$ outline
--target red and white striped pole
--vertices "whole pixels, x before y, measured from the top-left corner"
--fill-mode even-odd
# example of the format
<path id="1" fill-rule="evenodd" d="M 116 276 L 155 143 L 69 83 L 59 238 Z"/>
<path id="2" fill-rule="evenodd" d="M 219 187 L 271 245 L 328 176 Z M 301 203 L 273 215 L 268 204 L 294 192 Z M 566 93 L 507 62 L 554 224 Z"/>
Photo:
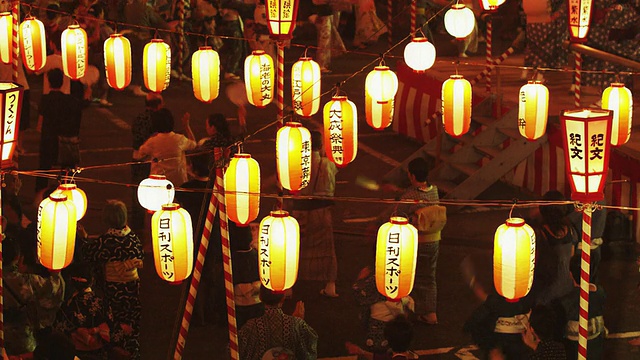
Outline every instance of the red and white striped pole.
<path id="1" fill-rule="evenodd" d="M 587 360 L 588 324 L 590 268 L 591 233 L 592 212 L 594 208 L 594 204 L 585 204 L 583 210 L 582 237 L 582 250 L 581 263 L 580 284 L 579 317 L 578 360 Z"/>
<path id="2" fill-rule="evenodd" d="M 492 16 L 487 14 L 486 19 L 486 67 L 487 71 L 486 76 L 486 92 L 491 93 L 492 88 L 491 75 L 491 65 L 493 64 L 492 53 Z"/>
<path id="3" fill-rule="evenodd" d="M 178 22 L 176 26 L 176 29 L 178 33 L 178 50 L 176 62 L 176 70 L 180 78 L 183 73 L 182 65 L 184 58 L 184 51 L 185 47 L 184 40 L 184 32 L 185 10 L 185 0 L 178 0 Z"/>
<path id="4" fill-rule="evenodd" d="M 578 53 L 575 53 L 575 65 L 574 88 L 574 104 L 576 108 L 581 107 L 581 81 L 582 59 L 582 54 Z"/>
<path id="5" fill-rule="evenodd" d="M 18 33 L 20 10 L 19 11 L 20 1 L 13 1 L 12 4 L 12 67 L 12 81 L 17 83 L 18 79 L 19 54 Z"/>
<path id="6" fill-rule="evenodd" d="M 279 127 L 283 127 L 284 115 L 284 41 L 278 41 L 277 44 L 277 103 Z"/>
<path id="7" fill-rule="evenodd" d="M 392 28 L 393 28 L 392 24 L 393 14 L 393 0 L 387 0 L 387 29 L 388 43 L 389 47 L 392 47 L 393 43 Z"/>
<path id="8" fill-rule="evenodd" d="M 416 20 L 417 4 L 417 0 L 411 0 L 410 17 L 410 24 L 411 34 L 415 36 L 416 26 Z"/>

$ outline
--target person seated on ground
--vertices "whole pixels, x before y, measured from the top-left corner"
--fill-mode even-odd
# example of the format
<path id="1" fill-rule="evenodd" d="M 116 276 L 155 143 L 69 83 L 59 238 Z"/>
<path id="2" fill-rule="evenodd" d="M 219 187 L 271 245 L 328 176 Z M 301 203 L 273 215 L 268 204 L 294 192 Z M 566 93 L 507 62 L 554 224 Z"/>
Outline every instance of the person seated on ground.
<path id="1" fill-rule="evenodd" d="M 556 323 L 557 320 L 553 309 L 547 306 L 539 305 L 532 309 L 529 319 L 529 324 L 522 336 L 523 342 L 534 351 L 528 355 L 527 359 L 532 360 L 563 360 L 567 358 L 563 344 L 555 340 L 554 336 Z"/>
<path id="2" fill-rule="evenodd" d="M 383 354 L 375 354 L 364 350 L 354 344 L 347 342 L 346 346 L 349 353 L 355 355 L 360 355 L 366 359 L 377 360 L 395 360 L 418 359 L 418 355 L 409 350 L 410 345 L 413 338 L 413 328 L 407 317 L 400 315 L 384 325 L 384 337 L 387 342 L 390 350 Z"/>

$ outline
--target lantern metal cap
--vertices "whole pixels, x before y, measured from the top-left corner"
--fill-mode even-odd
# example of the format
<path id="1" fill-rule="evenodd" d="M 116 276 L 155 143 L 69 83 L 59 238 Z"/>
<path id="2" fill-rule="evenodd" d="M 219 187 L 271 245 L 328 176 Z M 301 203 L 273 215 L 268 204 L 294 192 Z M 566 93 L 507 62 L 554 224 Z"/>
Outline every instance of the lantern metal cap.
<path id="1" fill-rule="evenodd" d="M 251 155 L 247 153 L 238 153 L 234 155 L 234 158 L 243 159 L 250 159 L 251 157 Z"/>
<path id="2" fill-rule="evenodd" d="M 508 218 L 505 223 L 507 226 L 512 227 L 521 227 L 525 225 L 526 223 L 524 219 L 520 218 Z"/>
<path id="3" fill-rule="evenodd" d="M 458 4 L 458 3 L 453 5 L 452 4 L 451 9 L 458 10 L 466 8 L 467 6 L 463 4 Z"/>
<path id="4" fill-rule="evenodd" d="M 296 128 L 303 127 L 303 126 L 300 122 L 290 121 L 286 123 L 285 126 L 294 127 Z"/>
<path id="5" fill-rule="evenodd" d="M 409 223 L 407 218 L 406 217 L 398 216 L 392 216 L 390 219 L 390 223 L 396 225 L 405 225 Z"/>
<path id="6" fill-rule="evenodd" d="M 375 66 L 374 71 L 388 71 L 390 70 L 389 66 L 385 65 L 377 65 L 379 66 Z"/>
<path id="7" fill-rule="evenodd" d="M 61 192 L 54 192 L 49 195 L 49 199 L 52 201 L 56 202 L 60 202 L 67 201 L 68 199 L 67 195 L 66 195 Z"/>
<path id="8" fill-rule="evenodd" d="M 114 34 L 110 34 L 110 38 L 115 38 L 122 37 L 124 36 L 120 33 L 112 33 Z"/>
<path id="9" fill-rule="evenodd" d="M 254 56 L 260 55 L 264 55 L 265 53 L 265 51 L 263 50 L 254 50 L 253 52 L 252 50 L 252 55 L 256 55 Z"/>
<path id="10" fill-rule="evenodd" d="M 458 80 L 459 79 L 464 79 L 464 76 L 462 75 L 457 74 L 453 75 L 450 75 L 450 79 Z"/>
<path id="11" fill-rule="evenodd" d="M 200 45 L 199 50 L 205 51 L 212 50 L 212 47 L 210 46 L 201 46 Z"/>
<path id="12" fill-rule="evenodd" d="M 313 59 L 313 58 L 309 56 L 304 55 L 302 56 L 297 60 L 300 61 L 312 61 Z"/>
<path id="13" fill-rule="evenodd" d="M 162 206 L 162 210 L 169 211 L 177 210 L 181 208 L 180 204 L 176 203 L 169 203 L 167 204 L 163 204 Z"/>
<path id="14" fill-rule="evenodd" d="M 422 37 L 416 37 L 412 38 L 412 42 L 417 43 L 429 42 L 427 41 L 429 40 L 425 37 L 421 36 Z"/>
<path id="15" fill-rule="evenodd" d="M 621 88 L 625 87 L 625 84 L 623 83 L 617 82 L 613 82 L 615 83 L 611 83 L 610 86 L 611 87 L 617 88 Z"/>
<path id="16" fill-rule="evenodd" d="M 149 179 L 160 180 L 166 180 L 166 176 L 165 175 L 153 174 L 149 176 Z"/>
<path id="17" fill-rule="evenodd" d="M 270 215 L 271 217 L 280 218 L 288 217 L 289 216 L 289 212 L 285 210 L 274 210 L 270 212 Z"/>
<path id="18" fill-rule="evenodd" d="M 3 16 L 10 16 L 12 15 L 11 12 L 0 12 L 0 17 Z"/>
<path id="19" fill-rule="evenodd" d="M 77 189 L 77 186 L 74 184 L 69 183 L 65 184 L 60 184 L 58 187 L 59 190 L 70 190 Z"/>
<path id="20" fill-rule="evenodd" d="M 343 95 L 334 95 L 332 98 L 333 101 L 341 101 L 348 100 L 347 96 Z"/>
<path id="21" fill-rule="evenodd" d="M 149 42 L 154 43 L 164 43 L 164 40 L 162 39 L 154 38 Z"/>
<path id="22" fill-rule="evenodd" d="M 76 23 L 77 24 L 71 24 L 66 28 L 69 29 L 73 29 L 73 30 L 81 28 L 80 27 L 80 25 Z"/>
<path id="23" fill-rule="evenodd" d="M 542 81 L 538 80 L 528 80 L 527 84 L 531 84 L 542 85 L 543 83 Z"/>

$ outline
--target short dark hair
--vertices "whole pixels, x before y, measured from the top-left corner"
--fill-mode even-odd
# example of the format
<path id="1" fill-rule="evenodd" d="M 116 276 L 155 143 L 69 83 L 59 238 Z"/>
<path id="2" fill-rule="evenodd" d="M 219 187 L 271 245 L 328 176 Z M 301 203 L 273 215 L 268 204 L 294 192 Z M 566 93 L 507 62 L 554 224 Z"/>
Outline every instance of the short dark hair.
<path id="1" fill-rule="evenodd" d="M 537 305 L 532 309 L 529 320 L 530 325 L 533 329 L 539 338 L 544 341 L 552 340 L 554 336 L 556 325 L 556 318 L 554 310 L 550 307 L 543 305 Z"/>
<path id="2" fill-rule="evenodd" d="M 102 216 L 103 221 L 109 228 L 118 229 L 123 229 L 127 224 L 127 208 L 125 204 L 121 200 L 109 199 L 103 209 Z"/>
<path id="3" fill-rule="evenodd" d="M 428 168 L 428 164 L 427 160 L 421 157 L 417 157 L 409 162 L 408 167 L 408 172 L 413 175 L 418 182 L 423 182 L 427 181 L 429 169 Z"/>
<path id="4" fill-rule="evenodd" d="M 262 302 L 266 305 L 271 306 L 276 306 L 284 299 L 285 295 L 284 293 L 275 292 L 271 290 L 268 289 L 262 285 L 261 284 L 260 293 L 260 298 Z"/>
<path id="5" fill-rule="evenodd" d="M 64 74 L 63 74 L 62 70 L 61 70 L 57 68 L 53 68 L 47 72 L 47 77 L 49 81 L 50 88 L 53 89 L 59 89 L 62 87 Z"/>
<path id="6" fill-rule="evenodd" d="M 151 118 L 152 126 L 155 132 L 164 133 L 168 133 L 173 131 L 174 125 L 174 119 L 172 114 L 167 108 L 163 108 L 155 111 L 151 114 Z"/>
<path id="7" fill-rule="evenodd" d="M 413 337 L 413 329 L 411 324 L 405 316 L 399 315 L 385 325 L 384 332 L 384 336 L 388 343 L 390 348 L 395 352 L 404 352 L 408 351 Z"/>
<path id="8" fill-rule="evenodd" d="M 311 146 L 312 150 L 320 150 L 322 147 L 323 142 L 322 144 L 323 139 L 322 137 L 322 133 L 314 130 L 315 131 L 311 131 L 310 136 L 311 134 Z"/>
<path id="9" fill-rule="evenodd" d="M 207 121 L 208 125 L 214 127 L 216 131 L 226 138 L 230 138 L 231 134 L 228 123 L 225 116 L 220 113 L 213 113 L 208 116 Z"/>

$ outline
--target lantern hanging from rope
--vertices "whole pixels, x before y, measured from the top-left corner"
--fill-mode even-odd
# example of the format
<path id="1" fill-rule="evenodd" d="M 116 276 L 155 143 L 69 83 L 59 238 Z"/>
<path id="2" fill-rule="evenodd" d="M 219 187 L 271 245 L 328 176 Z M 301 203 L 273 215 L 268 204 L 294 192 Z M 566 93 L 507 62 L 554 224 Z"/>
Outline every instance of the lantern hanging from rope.
<path id="1" fill-rule="evenodd" d="M 283 188 L 295 193 L 308 185 L 311 177 L 311 158 L 312 148 L 310 132 L 298 122 L 287 122 L 282 128 L 278 130 L 276 140 L 276 163 L 278 179 Z"/>
<path id="2" fill-rule="evenodd" d="M 258 217 L 260 202 L 260 168 L 258 162 L 248 154 L 235 154 L 231 160 L 228 168 L 224 175 L 225 200 L 228 218 L 239 226 L 246 226 Z"/>
<path id="3" fill-rule="evenodd" d="M 73 80 L 77 80 L 83 77 L 87 66 L 88 54 L 87 34 L 83 28 L 76 24 L 69 25 L 67 29 L 62 32 L 61 39 L 62 63 L 64 74 Z"/>
<path id="4" fill-rule="evenodd" d="M 76 184 L 60 184 L 57 189 L 57 192 L 59 192 L 66 196 L 74 205 L 76 209 L 76 219 L 77 221 L 81 220 L 84 216 L 86 212 L 87 208 L 87 198 L 85 192 L 76 186 Z"/>
<path id="5" fill-rule="evenodd" d="M 248 101 L 253 105 L 260 108 L 266 106 L 272 102 L 274 95 L 275 73 L 274 65 L 271 56 L 267 54 L 262 50 L 255 50 L 245 60 L 245 83 Z"/>
<path id="6" fill-rule="evenodd" d="M 259 275 L 263 286 L 275 292 L 282 292 L 292 287 L 296 282 L 298 270 L 300 234 L 299 233 L 299 225 L 296 219 L 290 216 L 288 212 L 283 210 L 271 211 L 269 216 L 265 217 L 260 224 L 258 247 L 259 259 Z"/>
<path id="7" fill-rule="evenodd" d="M 536 244 L 535 234 L 532 228 L 521 218 L 509 218 L 505 223 L 498 227 L 495 233 L 494 240 L 493 268 L 494 284 L 498 294 L 509 300 L 516 301 L 529 293 L 532 285 L 535 266 Z"/>
<path id="8" fill-rule="evenodd" d="M 106 79 L 109 86 L 118 90 L 122 90 L 130 85 L 132 74 L 131 46 L 129 40 L 121 34 L 111 34 L 109 38 L 104 41 L 104 58 Z"/>
<path id="9" fill-rule="evenodd" d="M 593 0 L 568 0 L 568 20 L 570 41 L 576 43 L 582 43 L 586 42 L 590 26 L 590 23 L 593 5 Z"/>
<path id="10" fill-rule="evenodd" d="M 324 126 L 323 141 L 327 157 L 339 167 L 344 167 L 354 160 L 357 154 L 358 140 L 357 111 L 355 104 L 345 96 L 336 95 L 324 106 L 323 113 Z"/>
<path id="11" fill-rule="evenodd" d="M 379 228 L 377 235 L 376 254 L 375 273 L 376 285 L 379 292 L 390 300 L 399 300 L 408 295 L 413 289 L 415 275 L 418 245 L 418 232 L 416 228 L 408 222 L 407 218 L 395 216 Z"/>
<path id="12" fill-rule="evenodd" d="M 613 110 L 611 141 L 611 146 L 619 146 L 626 143 L 630 139 L 632 125 L 633 103 L 632 92 L 622 83 L 612 83 L 608 88 L 604 90 L 602 97 L 602 109 Z"/>
<path id="13" fill-rule="evenodd" d="M 406 46 L 404 50 L 404 62 L 416 73 L 422 73 L 431 68 L 434 64 L 436 57 L 436 50 L 433 44 L 429 42 L 426 37 L 414 37 Z"/>
<path id="14" fill-rule="evenodd" d="M 365 88 L 365 112 L 367 124 L 376 130 L 383 130 L 389 126 L 392 122 L 394 114 L 394 100 L 381 104 L 376 101 L 375 102 Z"/>
<path id="15" fill-rule="evenodd" d="M 193 241 L 193 231 L 191 218 L 188 212 L 181 208 L 179 204 L 171 203 L 162 205 L 161 210 L 155 212 L 152 218 L 152 235 L 155 267 L 158 275 L 161 279 L 171 283 L 180 283 L 190 275 L 193 267 L 194 246 Z"/>
<path id="16" fill-rule="evenodd" d="M 287 40 L 292 38 L 292 34 L 295 27 L 298 8 L 298 0 L 265 0 L 265 7 L 268 24 L 268 28 L 272 39 L 277 40 Z"/>
<path id="17" fill-rule="evenodd" d="M 68 266 L 71 262 L 73 258 L 76 236 L 77 218 L 75 206 L 64 194 L 58 192 L 54 192 L 40 203 L 38 210 L 37 223 L 37 252 L 40 263 L 47 268 L 55 271 L 60 270 Z"/>
<path id="18" fill-rule="evenodd" d="M 445 13 L 444 20 L 445 28 L 449 34 L 459 40 L 462 40 L 471 34 L 475 26 L 475 16 L 472 10 L 462 4 L 455 4 Z"/>
<path id="19" fill-rule="evenodd" d="M 0 15 L 0 61 L 5 64 L 12 64 L 13 48 L 13 33 L 12 35 L 13 27 L 13 20 L 11 12 L 2 12 Z"/>
<path id="20" fill-rule="evenodd" d="M 143 56 L 143 75 L 145 87 L 151 92 L 160 93 L 168 87 L 170 82 L 171 60 L 171 51 L 170 46 L 161 39 L 153 39 L 145 45 Z"/>
<path id="21" fill-rule="evenodd" d="M 460 75 L 452 75 L 449 79 L 444 82 L 442 88 L 442 120 L 444 125 L 444 129 L 446 133 L 452 136 L 457 137 L 464 135 L 469 131 L 471 120 L 471 105 L 472 91 L 471 84 Z"/>
<path id="22" fill-rule="evenodd" d="M 218 97 L 219 93 L 220 63 L 219 54 L 209 46 L 202 46 L 192 56 L 192 61 L 193 91 L 196 98 L 200 101 L 207 103 L 211 102 Z"/>
<path id="23" fill-rule="evenodd" d="M 398 86 L 398 80 L 396 75 L 388 66 L 384 65 L 384 61 L 381 61 L 380 65 L 375 67 L 367 76 L 365 80 L 365 91 L 368 92 L 372 99 L 379 104 L 384 104 L 393 100 L 397 92 Z"/>
<path id="24" fill-rule="evenodd" d="M 139 202 L 142 207 L 150 211 L 157 211 L 161 209 L 164 204 L 172 203 L 175 195 L 175 189 L 172 183 L 163 175 L 151 175 L 146 179 L 142 180 L 139 185 L 137 193 Z"/>
<path id="25" fill-rule="evenodd" d="M 296 114 L 304 117 L 308 117 L 312 116 L 318 112 L 320 104 L 321 86 L 321 73 L 319 64 L 309 57 L 304 56 L 300 58 L 297 62 L 293 64 L 291 72 L 292 100 L 292 105 Z"/>
<path id="26" fill-rule="evenodd" d="M 46 63 L 46 40 L 45 29 L 43 23 L 37 19 L 31 16 L 27 16 L 24 21 L 20 24 L 20 53 L 21 53 L 24 66 L 29 70 L 33 72 L 40 71 Z"/>
<path id="27" fill-rule="evenodd" d="M 549 92 L 546 86 L 539 81 L 530 81 L 525 85 L 520 88 L 518 126 L 521 135 L 529 140 L 536 140 L 545 134 L 546 130 L 548 114 L 548 110 Z"/>

